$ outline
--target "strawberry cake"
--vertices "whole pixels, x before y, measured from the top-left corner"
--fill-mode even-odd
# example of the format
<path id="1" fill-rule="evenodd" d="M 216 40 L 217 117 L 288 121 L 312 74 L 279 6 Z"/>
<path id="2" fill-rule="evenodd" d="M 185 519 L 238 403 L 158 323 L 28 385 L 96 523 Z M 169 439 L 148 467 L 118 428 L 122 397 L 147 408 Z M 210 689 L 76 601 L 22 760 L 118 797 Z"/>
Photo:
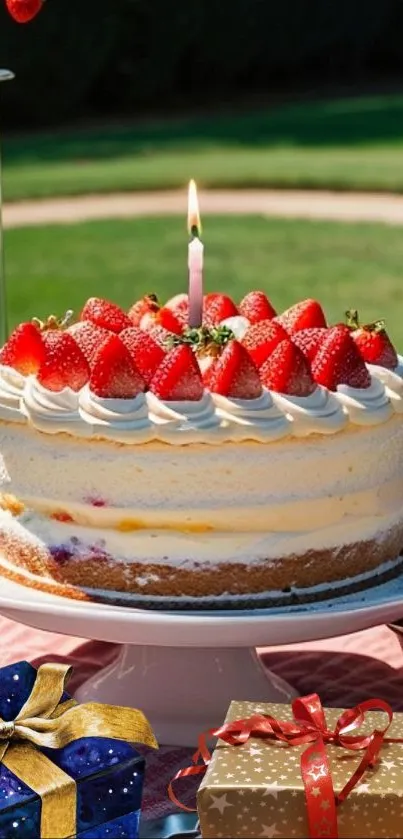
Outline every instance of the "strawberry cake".
<path id="1" fill-rule="evenodd" d="M 69 596 L 155 608 L 237 608 L 307 601 L 359 589 L 400 573 L 403 542 L 403 366 L 381 322 L 360 326 L 356 312 L 350 312 L 346 323 L 329 324 L 319 302 L 306 299 L 278 315 L 264 292 L 252 291 L 238 304 L 222 293 L 205 295 L 201 328 L 188 329 L 188 296 L 180 294 L 161 307 L 153 294 L 137 301 L 127 313 L 114 303 L 100 298 L 89 298 L 77 320 L 53 318 L 19 324 L 0 351 L 0 573 L 25 584 Z"/>

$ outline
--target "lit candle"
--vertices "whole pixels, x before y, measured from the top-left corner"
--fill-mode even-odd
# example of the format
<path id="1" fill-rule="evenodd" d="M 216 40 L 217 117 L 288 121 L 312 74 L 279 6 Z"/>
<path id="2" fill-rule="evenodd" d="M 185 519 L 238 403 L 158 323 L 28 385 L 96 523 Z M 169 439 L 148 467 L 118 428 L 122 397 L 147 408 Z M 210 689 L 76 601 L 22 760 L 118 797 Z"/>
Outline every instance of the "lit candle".
<path id="1" fill-rule="evenodd" d="M 189 185 L 188 202 L 188 228 L 191 239 L 188 250 L 189 286 L 189 327 L 194 328 L 199 328 L 202 324 L 203 302 L 203 261 L 204 247 L 199 237 L 201 232 L 201 227 L 196 186 L 195 182 L 192 180 Z"/>

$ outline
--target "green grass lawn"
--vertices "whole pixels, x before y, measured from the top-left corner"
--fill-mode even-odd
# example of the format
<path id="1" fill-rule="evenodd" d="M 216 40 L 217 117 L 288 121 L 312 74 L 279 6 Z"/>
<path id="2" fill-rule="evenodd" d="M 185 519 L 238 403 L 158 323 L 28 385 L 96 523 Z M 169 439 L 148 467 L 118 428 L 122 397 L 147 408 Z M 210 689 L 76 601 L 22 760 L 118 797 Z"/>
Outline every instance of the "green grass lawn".
<path id="1" fill-rule="evenodd" d="M 382 316 L 387 319 L 392 337 L 403 347 L 403 237 L 400 229 L 376 224 L 356 224 L 268 219 L 256 216 L 232 217 L 208 217 L 204 230 L 205 252 L 205 290 L 224 290 L 238 300 L 247 290 L 262 287 L 268 292 L 275 306 L 281 309 L 306 296 L 317 296 L 325 306 L 330 320 L 340 320 L 346 308 L 357 307 L 366 321 Z M 156 291 L 164 298 L 187 288 L 187 238 L 183 223 L 176 217 L 93 222 L 78 225 L 6 230 L 6 256 L 10 318 L 13 324 L 32 315 L 60 314 L 68 308 L 78 310 L 89 295 L 109 296 L 127 307 L 143 293 Z"/>
<path id="2" fill-rule="evenodd" d="M 4 193 L 7 200 L 88 193 L 105 193 L 118 190 L 164 189 L 183 187 L 192 176 L 206 187 L 282 187 L 403 191 L 403 95 L 380 96 L 297 104 L 239 114 L 158 122 L 146 125 L 113 127 L 97 130 L 68 131 L 6 139 L 4 143 Z"/>

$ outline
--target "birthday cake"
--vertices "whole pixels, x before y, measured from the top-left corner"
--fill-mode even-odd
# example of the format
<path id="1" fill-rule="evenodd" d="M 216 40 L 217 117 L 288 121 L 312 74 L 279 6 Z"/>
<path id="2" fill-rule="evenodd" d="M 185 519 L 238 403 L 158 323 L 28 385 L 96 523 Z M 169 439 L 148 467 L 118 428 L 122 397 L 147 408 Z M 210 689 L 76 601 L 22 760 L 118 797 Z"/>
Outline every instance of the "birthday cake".
<path id="1" fill-rule="evenodd" d="M 77 597 L 156 608 L 241 608 L 322 598 L 382 580 L 400 572 L 403 541 L 403 366 L 381 323 L 361 327 L 353 313 L 348 324 L 328 325 L 319 302 L 307 299 L 278 315 L 264 292 L 250 292 L 239 305 L 221 293 L 204 295 L 202 328 L 188 329 L 188 295 L 179 295 L 161 307 L 153 295 L 140 299 L 127 313 L 109 300 L 89 298 L 75 323 L 54 318 L 18 325 L 0 352 L 0 573 L 27 585 Z"/>

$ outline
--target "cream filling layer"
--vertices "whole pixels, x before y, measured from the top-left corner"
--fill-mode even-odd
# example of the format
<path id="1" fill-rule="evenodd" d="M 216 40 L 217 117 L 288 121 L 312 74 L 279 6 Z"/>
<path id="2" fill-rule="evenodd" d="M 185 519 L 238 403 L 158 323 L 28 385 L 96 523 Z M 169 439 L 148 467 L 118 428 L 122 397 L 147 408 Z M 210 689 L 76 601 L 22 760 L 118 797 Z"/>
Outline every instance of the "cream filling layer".
<path id="1" fill-rule="evenodd" d="M 244 504 L 240 506 L 209 508 L 208 503 L 204 509 L 152 509 L 104 507 L 97 507 L 82 503 L 66 502 L 31 496 L 21 498 L 27 508 L 46 516 L 69 515 L 78 525 L 103 529 L 115 529 L 124 532 L 139 532 L 150 529 L 200 534 L 216 531 L 271 533 L 280 533 L 292 530 L 301 534 L 324 529 L 352 519 L 380 519 L 402 509 L 403 475 L 376 488 L 329 497 L 328 496 L 263 502 L 259 505 Z"/>
<path id="2" fill-rule="evenodd" d="M 403 517 L 400 509 L 380 518 L 365 518 L 350 516 L 338 524 L 302 534 L 298 532 L 290 531 L 279 533 L 257 533 L 249 531 L 244 533 L 216 532 L 197 535 L 156 530 L 125 534 L 57 522 L 33 512 L 26 512 L 16 520 L 0 510 L 0 528 L 24 539 L 38 547 L 65 547 L 78 560 L 86 558 L 100 559 L 110 557 L 115 561 L 127 563 L 156 564 L 168 564 L 178 567 L 193 567 L 200 570 L 200 564 L 215 565 L 226 563 L 239 563 L 251 565 L 264 561 L 274 562 L 284 557 L 303 554 L 313 550 L 337 549 L 345 545 L 375 540 L 380 541 L 396 526 L 403 526 Z"/>

